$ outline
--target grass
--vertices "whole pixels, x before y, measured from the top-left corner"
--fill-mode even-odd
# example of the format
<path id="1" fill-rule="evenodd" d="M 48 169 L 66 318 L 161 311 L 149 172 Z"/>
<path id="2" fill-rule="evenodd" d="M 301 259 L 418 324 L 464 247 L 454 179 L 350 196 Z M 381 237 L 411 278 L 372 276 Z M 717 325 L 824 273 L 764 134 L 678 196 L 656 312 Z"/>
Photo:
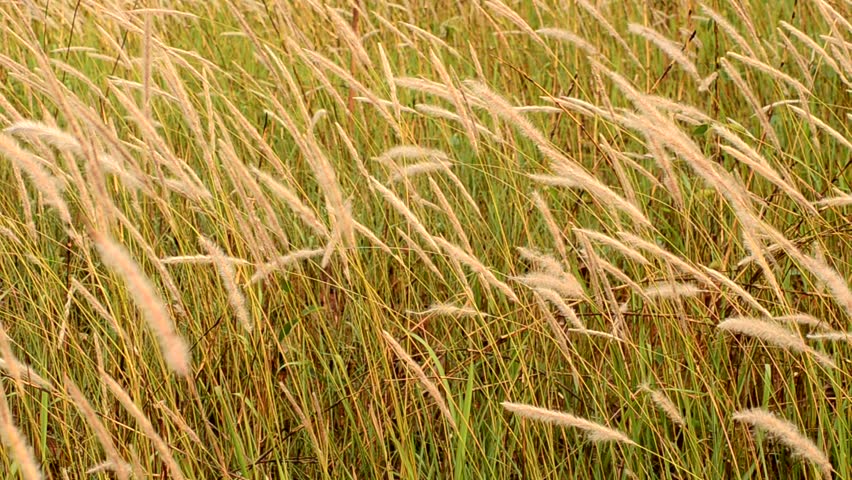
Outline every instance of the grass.
<path id="1" fill-rule="evenodd" d="M 852 64 L 848 2 L 841 0 L 762 2 L 592 2 L 581 0 L 450 2 L 113 2 L 3 2 L 0 6 L 0 148 L 0 470 L 9 478 L 749 478 L 850 478 L 852 278 L 852 135 Z"/>

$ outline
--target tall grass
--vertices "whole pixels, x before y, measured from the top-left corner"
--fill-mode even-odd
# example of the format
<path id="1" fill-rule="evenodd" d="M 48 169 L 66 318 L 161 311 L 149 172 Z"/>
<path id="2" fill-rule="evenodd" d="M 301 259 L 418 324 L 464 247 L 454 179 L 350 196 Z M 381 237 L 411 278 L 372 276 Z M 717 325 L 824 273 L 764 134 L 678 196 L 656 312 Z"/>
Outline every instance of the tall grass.
<path id="1" fill-rule="evenodd" d="M 563 0 L 460 2 L 314 1 L 28 2 L 0 2 L 0 324 L 0 472 L 24 478 L 761 478 L 851 478 L 852 203 L 852 56 L 846 0 L 664 2 Z"/>

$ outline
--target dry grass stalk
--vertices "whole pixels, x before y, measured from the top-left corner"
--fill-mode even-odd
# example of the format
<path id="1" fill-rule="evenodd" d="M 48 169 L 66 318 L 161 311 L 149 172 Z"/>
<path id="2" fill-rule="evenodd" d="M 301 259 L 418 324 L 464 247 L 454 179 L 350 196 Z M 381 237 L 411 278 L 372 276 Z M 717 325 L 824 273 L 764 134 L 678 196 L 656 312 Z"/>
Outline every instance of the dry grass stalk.
<path id="1" fill-rule="evenodd" d="M 713 287 L 713 282 L 702 272 L 685 261 L 654 243 L 650 242 L 628 232 L 618 232 L 618 235 L 629 244 L 637 248 L 644 250 L 661 259 L 667 263 L 692 276 L 701 283 L 707 286 Z"/>
<path id="2" fill-rule="evenodd" d="M 461 307 L 453 304 L 445 303 L 435 303 L 425 310 L 421 311 L 414 311 L 408 310 L 406 313 L 419 316 L 446 316 L 456 318 L 487 316 L 475 308 L 465 306 Z"/>
<path id="3" fill-rule="evenodd" d="M 260 266 L 250 279 L 248 284 L 254 284 L 267 278 L 271 273 L 285 268 L 299 261 L 320 256 L 325 253 L 325 249 L 302 249 L 279 257 L 272 261 Z"/>
<path id="4" fill-rule="evenodd" d="M 566 329 L 565 331 L 568 333 L 577 333 L 585 335 L 591 337 L 598 337 L 602 338 L 619 343 L 624 343 L 624 340 L 610 333 L 586 328 L 581 329 Z"/>
<path id="5" fill-rule="evenodd" d="M 355 163 L 358 171 L 367 179 L 370 175 L 357 149 L 349 136 L 343 126 L 342 126 L 337 122 L 334 123 L 339 137 L 342 141 L 351 158 Z"/>
<path id="6" fill-rule="evenodd" d="M 500 0 L 485 0 L 484 5 L 490 8 L 511 22 L 520 29 L 520 31 L 529 36 L 537 43 L 546 49 L 547 47 L 536 31 L 532 29 L 528 23 L 516 12 L 509 7 Z M 548 53 L 553 54 L 548 49 Z"/>
<path id="7" fill-rule="evenodd" d="M 295 51 L 304 61 L 310 67 L 313 74 L 322 86 L 324 90 L 335 102 L 342 110 L 349 110 L 348 102 L 344 99 L 338 91 L 334 83 L 330 80 L 325 71 L 315 66 L 307 56 L 300 46 L 296 44 L 293 39 L 289 38 L 286 40 L 291 51 Z M 266 47 L 267 54 L 276 64 L 283 78 L 290 83 L 290 74 L 282 61 L 275 55 L 270 47 Z M 300 109 L 305 107 L 300 96 L 290 97 L 300 103 Z M 377 97 L 374 96 L 371 98 L 376 101 Z M 381 110 L 383 106 L 376 106 Z M 293 92 L 291 87 L 291 93 Z"/>
<path id="8" fill-rule="evenodd" d="M 647 95 L 640 92 L 626 79 L 597 62 L 592 63 L 601 69 L 634 104 L 641 111 L 640 115 L 631 114 L 625 126 L 642 131 L 646 137 L 654 137 L 663 145 L 684 159 L 697 174 L 710 185 L 731 201 L 747 204 L 747 191 L 731 174 L 721 168 L 705 156 L 701 148 L 676 124 L 666 116 L 659 112 Z"/>
<path id="9" fill-rule="evenodd" d="M 721 15 L 703 3 L 700 4 L 702 13 L 708 17 L 733 39 L 736 44 L 747 54 L 752 57 L 756 57 L 757 55 L 745 39 L 730 22 Z"/>
<path id="10" fill-rule="evenodd" d="M 415 25 L 405 22 L 399 22 L 400 24 L 413 31 L 418 36 L 424 39 L 432 45 L 435 49 L 439 50 L 443 49 L 445 50 L 457 58 L 461 58 L 460 54 L 456 49 L 452 47 L 439 37 Z"/>
<path id="11" fill-rule="evenodd" d="M 646 137 L 645 141 L 645 145 L 652 157 L 660 168 L 663 174 L 662 181 L 673 201 L 673 206 L 681 211 L 684 207 L 683 193 L 677 180 L 677 174 L 674 168 L 673 161 L 662 142 L 655 135 L 649 135 L 649 132 L 644 132 Z"/>
<path id="12" fill-rule="evenodd" d="M 22 149 L 13 138 L 5 134 L 0 134 L 0 154 L 7 157 L 30 177 L 36 187 L 44 196 L 47 203 L 56 209 L 62 221 L 67 225 L 72 225 L 72 220 L 67 205 L 62 197 L 62 185 L 57 178 L 51 175 L 42 168 L 40 160 L 34 155 Z M 21 195 L 26 194 L 23 189 Z"/>
<path id="13" fill-rule="evenodd" d="M 54 390 L 52 384 L 34 372 L 30 366 L 24 363 L 19 361 L 12 351 L 11 343 L 2 324 L 0 324 L 0 354 L 2 354 L 2 358 L 0 358 L 0 368 L 6 371 L 12 377 L 19 391 L 23 392 L 23 382 L 25 381 L 38 387 L 50 391 Z"/>
<path id="14" fill-rule="evenodd" d="M 839 143 L 848 149 L 852 151 L 852 142 L 842 134 L 817 117 L 813 116 L 809 117 L 806 111 L 788 103 L 787 107 L 800 116 L 807 119 L 809 118 L 813 123 L 832 137 Z"/>
<path id="15" fill-rule="evenodd" d="M 187 377 L 191 374 L 191 359 L 189 349 L 182 337 L 176 332 L 168 310 L 152 284 L 126 250 L 105 235 L 94 231 L 92 237 L 101 255 L 102 260 L 124 280 L 133 299 L 142 312 L 149 326 L 159 341 L 161 352 L 169 368 L 180 376 Z"/>
<path id="16" fill-rule="evenodd" d="M 619 268 L 607 260 L 599 256 L 598 256 L 597 261 L 598 267 L 611 276 L 617 279 L 629 287 L 633 291 L 645 299 L 650 300 L 644 293 L 644 289 L 635 281 L 631 278 Z M 622 313 L 626 312 L 624 303 L 620 309 Z"/>
<path id="17" fill-rule="evenodd" d="M 405 265 L 402 261 L 391 249 L 388 245 L 384 242 L 371 230 L 366 226 L 356 220 L 353 220 L 353 224 L 356 230 L 365 237 L 372 243 L 377 246 L 380 250 L 396 261 L 401 265 Z"/>
<path id="18" fill-rule="evenodd" d="M 173 411 L 167 407 L 165 401 L 161 400 L 154 405 L 160 410 L 166 414 L 190 439 L 197 444 L 201 445 L 202 441 L 196 432 L 190 427 L 186 421 L 180 414 Z"/>
<path id="19" fill-rule="evenodd" d="M 12 356 L 8 361 L 6 358 L 0 359 L 0 369 L 5 370 L 13 379 L 28 383 L 38 388 L 49 391 L 53 391 L 53 384 L 39 375 L 28 365 L 19 361 Z"/>
<path id="20" fill-rule="evenodd" d="M 415 176 L 429 173 L 446 171 L 453 166 L 450 162 L 440 161 L 425 161 L 402 167 L 398 167 L 396 172 L 388 178 L 388 182 L 392 184 L 400 181 L 410 179 Z"/>
<path id="21" fill-rule="evenodd" d="M 848 332 L 838 331 L 827 331 L 829 332 L 815 333 L 807 334 L 806 337 L 811 340 L 852 343 L 852 333 Z"/>
<path id="22" fill-rule="evenodd" d="M 447 87 L 466 134 L 474 152 L 479 153 L 479 143 L 475 126 L 476 124 L 472 116 L 466 101 L 461 91 L 454 84 L 449 72 L 443 64 L 437 54 L 432 50 L 430 50 L 430 58 L 432 64 L 442 81 Z"/>
<path id="23" fill-rule="evenodd" d="M 587 438 L 595 443 L 608 442 L 617 442 L 635 446 L 639 446 L 622 432 L 571 414 L 542 408 L 526 404 L 504 402 L 500 403 L 507 411 L 524 418 L 565 427 L 575 428 L 583 431 Z"/>
<path id="24" fill-rule="evenodd" d="M 564 272 L 564 268 L 560 262 L 555 258 L 551 256 L 529 248 L 518 246 L 520 247 L 516 247 L 521 257 L 522 258 L 534 264 L 539 269 L 553 275 L 559 275 Z"/>
<path id="25" fill-rule="evenodd" d="M 430 186 L 441 208 L 449 218 L 451 225 L 461 241 L 466 252 L 470 254 L 473 254 L 473 249 L 463 226 L 446 197 L 443 193 L 439 185 L 430 176 L 429 180 Z"/>
<path id="26" fill-rule="evenodd" d="M 643 226 L 651 226 L 650 222 L 641 210 L 608 187 L 581 167 L 569 161 L 563 161 L 552 165 L 557 176 L 532 174 L 530 178 L 546 185 L 574 188 L 579 188 L 585 190 L 595 197 L 605 206 L 615 207 L 625 213 L 636 223 Z"/>
<path id="27" fill-rule="evenodd" d="M 751 254 L 751 258 L 760 266 L 765 278 L 769 283 L 777 297 L 781 302 L 784 307 L 786 304 L 785 296 L 770 264 L 765 255 L 768 250 L 764 245 L 764 232 L 766 225 L 757 217 L 748 204 L 744 203 L 742 199 L 735 198 L 731 198 L 731 206 L 742 226 L 742 236 L 745 249 Z"/>
<path id="28" fill-rule="evenodd" d="M 529 274 L 513 278 L 534 290 L 546 289 L 556 292 L 564 298 L 570 298 L 579 299 L 585 297 L 585 293 L 582 287 L 576 279 L 571 275 L 561 272 L 554 274 L 542 272 L 530 272 Z"/>
<path id="29" fill-rule="evenodd" d="M 852 24 L 848 18 L 848 11 L 839 12 L 824 0 L 818 0 L 815 2 L 818 7 L 821 15 L 831 29 L 831 35 L 820 35 L 821 38 L 832 43 L 831 47 L 836 59 L 840 60 L 841 58 L 850 59 L 850 43 L 845 41 L 846 35 L 852 31 Z M 847 74 L 852 74 L 852 69 L 846 68 Z M 838 49 L 836 45 L 840 46 Z"/>
<path id="30" fill-rule="evenodd" d="M 761 125 L 764 132 L 778 151 L 782 150 L 781 144 L 774 130 L 770 124 L 768 116 L 763 111 L 760 103 L 746 82 L 739 73 L 737 69 L 732 66 L 728 60 L 723 57 L 718 60 L 720 64 L 731 79 L 751 106 Z"/>
<path id="31" fill-rule="evenodd" d="M 652 389 L 647 385 L 642 385 L 640 388 L 651 396 L 652 401 L 656 404 L 659 409 L 662 410 L 671 421 L 681 427 L 685 427 L 686 423 L 682 415 L 673 401 L 661 391 Z"/>
<path id="32" fill-rule="evenodd" d="M 721 330 L 742 334 L 762 340 L 767 343 L 792 352 L 810 355 L 819 363 L 828 368 L 836 368 L 834 361 L 828 356 L 809 347 L 799 335 L 771 321 L 767 321 L 754 318 L 740 317 L 731 317 L 716 326 Z"/>
<path id="33" fill-rule="evenodd" d="M 399 87 L 405 88 L 427 94 L 436 96 L 452 103 L 454 98 L 449 91 L 449 87 L 440 83 L 420 78 L 406 77 L 399 77 L 395 79 L 395 84 Z M 484 102 L 476 97 L 466 97 L 467 102 L 475 106 L 480 107 L 484 107 Z"/>
<path id="34" fill-rule="evenodd" d="M 316 52 L 306 49 L 301 49 L 305 57 L 309 60 L 307 65 L 319 67 L 314 69 L 322 68 L 332 73 L 347 83 L 349 87 L 360 92 L 364 96 L 371 100 L 380 114 L 394 129 L 400 138 L 405 138 L 400 126 L 393 117 L 377 96 L 360 82 L 351 74 L 332 61 Z"/>
<path id="35" fill-rule="evenodd" d="M 604 29 L 623 49 L 624 51 L 637 66 L 644 70 L 644 64 L 637 58 L 628 44 L 601 12 L 587 0 L 577 0 L 576 4 L 588 12 Z"/>
<path id="36" fill-rule="evenodd" d="M 712 84 L 718 77 L 718 72 L 714 72 L 707 76 L 699 83 L 698 88 L 698 92 L 703 93 L 707 92 Z"/>
<path id="37" fill-rule="evenodd" d="M 821 330 L 829 330 L 830 326 L 825 322 L 811 315 L 799 313 L 795 314 L 773 317 L 771 317 L 774 321 L 799 325 Z"/>
<path id="38" fill-rule="evenodd" d="M 107 469 L 113 471 L 119 480 L 125 480 L 130 478 L 131 469 L 128 463 L 123 460 L 118 451 L 113 441 L 111 436 L 86 398 L 73 382 L 67 375 L 64 379 L 65 388 L 72 400 L 74 404 L 80 412 L 86 422 L 92 430 L 104 450 L 107 460 L 104 464 L 108 464 Z"/>
<path id="39" fill-rule="evenodd" d="M 719 147 L 726 153 L 737 160 L 748 166 L 755 172 L 761 175 L 786 193 L 808 212 L 816 214 L 817 212 L 807 199 L 787 180 L 791 176 L 786 172 L 778 173 L 770 166 L 766 160 L 762 157 L 753 149 L 727 129 L 718 125 L 714 125 L 711 129 L 729 142 L 735 145 L 735 149 L 724 144 Z"/>
<path id="40" fill-rule="evenodd" d="M 782 44 L 786 50 L 794 60 L 802 74 L 803 80 L 809 89 L 813 89 L 814 85 L 814 79 L 811 72 L 810 63 L 795 47 L 792 42 L 782 30 L 778 29 L 777 32 Z"/>
<path id="41" fill-rule="evenodd" d="M 159 260 L 159 258 L 153 247 L 145 239 L 137 227 L 137 224 L 130 220 L 117 206 L 113 205 L 113 213 L 137 244 L 141 247 L 151 263 L 155 267 L 166 290 L 170 297 L 171 303 L 177 315 L 182 316 L 186 316 L 186 311 L 183 305 L 182 295 L 174 279 L 168 269 Z"/>
<path id="42" fill-rule="evenodd" d="M 448 169 L 446 173 L 449 178 L 453 182 L 463 198 L 477 215 L 481 219 L 483 218 L 482 214 L 480 210 L 477 202 L 470 193 L 465 186 L 461 180 L 453 171 Z"/>
<path id="43" fill-rule="evenodd" d="M 281 104 L 276 105 L 279 115 L 272 114 L 288 131 L 299 147 L 309 164 L 316 180 L 321 189 L 326 200 L 327 207 L 334 222 L 332 228 L 340 231 L 344 247 L 352 250 L 355 246 L 355 237 L 351 220 L 346 209 L 344 197 L 335 171 L 327 156 L 310 131 L 303 134 Z M 346 254 L 344 250 L 343 255 L 344 263 L 346 260 Z"/>
<path id="44" fill-rule="evenodd" d="M 192 133 L 192 138 L 203 153 L 204 159 L 212 164 L 214 156 L 213 150 L 214 140 L 212 129 L 205 135 L 199 113 L 199 109 L 195 107 L 189 96 L 186 85 L 175 63 L 170 55 L 163 55 L 158 73 L 163 77 L 164 82 L 171 90 L 177 99 L 177 103 Z M 213 114 L 210 104 L 210 84 L 209 77 L 205 76 L 202 81 L 204 86 L 203 90 L 207 106 L 208 116 Z"/>
<path id="45" fill-rule="evenodd" d="M 742 287 L 722 273 L 708 267 L 700 265 L 700 267 L 709 277 L 730 289 L 764 316 L 767 317 L 771 317 L 772 315 L 763 305 Z"/>
<path id="46" fill-rule="evenodd" d="M 814 204 L 826 207 L 841 207 L 848 206 L 852 205 L 852 194 L 847 194 L 838 191 L 836 196 L 832 197 L 824 198 L 816 202 Z"/>
<path id="47" fill-rule="evenodd" d="M 587 327 L 582 323 L 573 308 L 570 307 L 564 299 L 558 292 L 544 288 L 540 288 L 535 291 L 536 298 L 540 298 L 549 302 L 554 305 L 561 316 L 567 318 L 570 323 L 578 330 L 586 330 Z"/>
<path id="48" fill-rule="evenodd" d="M 741 410 L 733 414 L 734 420 L 751 426 L 766 433 L 771 439 L 780 443 L 791 450 L 794 456 L 810 462 L 819 469 L 823 476 L 828 479 L 832 478 L 833 468 L 827 455 L 811 440 L 802 434 L 793 423 L 781 418 L 766 410 L 758 408 Z"/>
<path id="49" fill-rule="evenodd" d="M 79 156 L 83 155 L 82 147 L 79 141 L 72 135 L 60 129 L 41 122 L 26 120 L 21 120 L 2 130 L 11 135 L 36 139 L 44 142 L 52 146 L 58 150 L 72 153 Z"/>
<path id="50" fill-rule="evenodd" d="M 369 56 L 364 47 L 357 33 L 352 28 L 349 23 L 344 20 L 336 8 L 330 6 L 326 6 L 326 11 L 334 26 L 334 30 L 347 45 L 352 53 L 353 58 L 364 68 L 368 70 L 373 70 L 373 65 Z"/>
<path id="51" fill-rule="evenodd" d="M 567 261 L 568 257 L 563 234 L 561 230 L 558 226 L 553 216 L 547 203 L 538 191 L 533 191 L 530 195 L 534 204 L 541 214 L 545 222 L 546 227 L 550 233 L 557 251 L 560 255 L 563 261 Z"/>
<path id="52" fill-rule="evenodd" d="M 612 325 L 612 335 L 628 342 L 630 333 L 621 308 L 615 296 L 609 279 L 605 273 L 605 269 L 601 267 L 602 260 L 592 247 L 588 238 L 584 236 L 579 237 L 581 259 L 590 273 L 588 282 L 598 301 Z"/>
<path id="53" fill-rule="evenodd" d="M 599 139 L 599 144 L 603 150 L 609 154 L 614 160 L 613 165 L 617 164 L 616 160 L 622 162 L 641 175 L 651 184 L 653 188 L 661 189 L 665 188 L 655 175 L 628 155 L 622 152 L 616 150 L 601 136 Z M 625 189 L 625 193 L 632 203 L 638 204 L 635 194 L 631 195 L 626 194 L 629 190 Z"/>
<path id="54" fill-rule="evenodd" d="M 16 426 L 9 407 L 5 391 L 0 382 L 0 436 L 9 454 L 17 463 L 19 467 L 21 477 L 25 480 L 39 480 L 43 478 L 40 468 L 33 451 L 22 432 Z"/>
<path id="55" fill-rule="evenodd" d="M 288 169 L 274 150 L 252 122 L 247 119 L 240 109 L 225 97 L 218 98 L 227 109 L 226 114 L 226 118 L 235 123 L 239 130 L 244 141 L 249 140 L 259 151 L 260 157 L 269 162 L 279 176 L 293 182 L 294 180 Z M 208 102 L 212 102 L 211 98 Z"/>
<path id="56" fill-rule="evenodd" d="M 472 255 L 467 253 L 457 246 L 449 242 L 441 237 L 437 236 L 433 238 L 435 243 L 451 257 L 461 263 L 465 264 L 473 271 L 478 274 L 484 283 L 493 287 L 502 293 L 512 301 L 518 303 L 519 299 L 512 289 L 505 283 L 501 281 L 480 261 Z"/>
<path id="57" fill-rule="evenodd" d="M 385 108 L 396 108 L 392 101 L 382 99 L 374 100 L 367 97 L 359 96 L 354 96 L 353 99 L 358 102 L 371 105 L 376 105 L 376 101 L 381 106 Z M 400 113 L 415 114 L 418 112 L 414 109 L 406 106 L 399 106 Z"/>
<path id="58" fill-rule="evenodd" d="M 306 414 L 289 390 L 285 387 L 283 383 L 279 382 L 279 385 L 288 401 L 299 419 L 309 438 L 312 446 L 321 465 L 325 466 L 327 461 L 325 451 L 325 445 L 321 443 L 310 416 Z"/>
<path id="59" fill-rule="evenodd" d="M 322 238 L 327 238 L 329 234 L 328 230 L 324 224 L 318 219 L 313 210 L 302 202 L 298 195 L 268 174 L 252 166 L 253 173 L 275 194 L 285 201 L 285 202 L 297 215 L 303 222 Z"/>
<path id="60" fill-rule="evenodd" d="M 560 114 L 565 112 L 560 108 L 547 105 L 520 105 L 512 107 L 517 113 L 525 114 L 530 113 Z"/>
<path id="61" fill-rule="evenodd" d="M 479 298 L 475 295 L 468 279 L 465 271 L 460 262 L 452 256 L 445 256 L 445 260 L 448 262 L 453 274 L 455 275 L 455 280 L 461 284 L 462 293 L 458 296 L 466 299 L 465 303 L 475 305 Z"/>
<path id="62" fill-rule="evenodd" d="M 143 85 L 142 104 L 144 115 L 148 118 L 152 118 L 151 111 L 151 91 L 152 69 L 152 41 L 153 31 L 151 15 L 149 14 L 144 15 L 143 38 L 142 47 L 143 45 L 142 60 L 142 81 Z"/>
<path id="63" fill-rule="evenodd" d="M 251 317 L 246 305 L 246 300 L 244 294 L 238 287 L 236 273 L 233 263 L 228 261 L 223 251 L 212 241 L 203 236 L 199 236 L 199 242 L 211 258 L 218 272 L 227 293 L 229 302 L 238 321 L 247 332 L 251 332 L 253 328 Z"/>
<path id="64" fill-rule="evenodd" d="M 71 278 L 71 286 L 74 288 L 75 292 L 81 294 L 91 306 L 93 310 L 105 320 L 125 343 L 127 343 L 127 338 L 126 334 L 115 318 L 106 308 L 91 292 L 88 288 L 83 285 L 80 281 L 75 278 Z"/>
<path id="65" fill-rule="evenodd" d="M 430 104 L 423 104 L 417 103 L 414 108 L 417 113 L 431 117 L 445 119 L 460 123 L 464 121 L 461 116 L 449 110 Z M 502 143 L 502 139 L 493 132 L 481 124 L 474 122 L 473 127 L 478 133 L 489 137 L 492 141 Z"/>
<path id="66" fill-rule="evenodd" d="M 667 282 L 659 282 L 646 287 L 643 291 L 644 296 L 651 298 L 669 299 L 693 297 L 705 292 L 691 283 Z"/>
<path id="67" fill-rule="evenodd" d="M 848 85 L 849 83 L 845 77 L 841 68 L 835 60 L 829 55 L 827 51 L 809 36 L 792 25 L 782 20 L 779 23 L 781 27 L 790 33 L 806 45 L 807 45 L 810 50 L 818 54 L 829 67 L 840 75 L 842 80 Z"/>
<path id="68" fill-rule="evenodd" d="M 836 302 L 845 310 L 848 316 L 852 319 L 852 290 L 844 277 L 828 264 L 825 259 L 804 254 L 796 246 L 779 231 L 762 221 L 754 220 L 760 224 L 756 228 L 760 228 L 761 232 L 781 247 L 787 254 L 815 276 L 831 293 Z"/>
<path id="69" fill-rule="evenodd" d="M 569 340 L 563 328 L 549 309 L 546 303 L 537 295 L 536 300 L 543 315 L 544 315 L 550 329 L 555 338 L 558 347 L 565 358 L 568 362 L 571 370 L 574 377 L 575 381 L 579 381 L 580 375 L 574 363 L 572 353 L 569 344 Z"/>
<path id="70" fill-rule="evenodd" d="M 536 33 L 542 36 L 551 38 L 570 43 L 586 53 L 590 57 L 598 56 L 599 52 L 597 48 L 585 39 L 567 30 L 554 28 L 544 28 L 536 30 Z"/>
<path id="71" fill-rule="evenodd" d="M 618 240 L 600 232 L 579 228 L 574 228 L 573 231 L 580 234 L 584 235 L 597 242 L 613 248 L 626 257 L 642 265 L 650 265 L 650 262 L 640 253 Z"/>
<path id="72" fill-rule="evenodd" d="M 391 347 L 395 353 L 415 375 L 423 387 L 437 404 L 439 409 L 454 430 L 457 429 L 456 423 L 442 395 L 435 384 L 428 378 L 422 368 L 388 332 L 383 329 L 382 334 L 385 340 Z"/>
<path id="73" fill-rule="evenodd" d="M 471 80 L 466 80 L 464 84 L 467 90 L 473 95 L 479 98 L 480 102 L 477 106 L 481 106 L 493 114 L 498 116 L 507 122 L 513 125 L 522 133 L 536 144 L 540 149 L 543 145 L 546 149 L 550 144 L 545 135 L 541 132 L 512 105 L 508 101 L 485 85 L 479 82 Z M 552 146 L 550 149 L 555 151 Z"/>
<path id="74" fill-rule="evenodd" d="M 110 376 L 101 370 L 100 375 L 102 380 L 109 388 L 125 409 L 136 421 L 139 425 L 142 431 L 151 441 L 168 469 L 171 476 L 177 480 L 183 480 L 185 479 L 177 463 L 172 455 L 168 445 L 156 431 L 152 423 L 120 385 Z"/>
<path id="75" fill-rule="evenodd" d="M 268 234 L 270 230 L 283 242 L 288 242 L 286 234 L 282 230 L 276 214 L 267 196 L 263 194 L 262 189 L 238 155 L 234 145 L 219 114 L 215 114 L 221 137 L 217 141 L 217 156 L 220 161 L 226 176 L 233 187 L 237 197 L 244 206 L 241 213 L 248 221 L 239 223 L 242 234 L 247 239 L 245 243 L 255 258 L 264 258 L 277 250 L 275 244 Z"/>
<path id="76" fill-rule="evenodd" d="M 381 67 L 390 95 L 391 101 L 397 121 L 400 121 L 401 115 L 401 105 L 399 101 L 394 75 L 386 53 L 382 44 L 378 42 L 377 46 Z"/>
<path id="77" fill-rule="evenodd" d="M 639 205 L 640 203 L 628 171 L 625 167 L 628 166 L 635 168 L 638 166 L 640 170 L 644 171 L 645 169 L 622 153 L 615 150 L 604 137 L 602 134 L 598 136 L 598 144 L 602 152 L 605 152 L 615 172 L 626 199 L 632 204 Z M 653 178 L 652 184 L 656 185 L 660 183 L 647 171 L 649 177 Z"/>
<path id="78" fill-rule="evenodd" d="M 758 34 L 754 24 L 752 21 L 752 15 L 745 11 L 743 4 L 733 2 L 729 4 L 737 15 L 742 23 L 745 25 L 751 39 L 752 44 L 755 48 L 756 52 L 755 58 L 765 59 L 769 58 L 765 49 L 764 48 L 764 43 Z"/>
<path id="79" fill-rule="evenodd" d="M 622 109 L 614 110 L 607 110 L 607 109 L 578 98 L 567 96 L 562 96 L 554 98 L 543 98 L 543 100 L 551 100 L 559 106 L 589 117 L 606 120 L 611 122 L 620 124 L 624 123 L 625 118 L 622 114 Z"/>
<path id="80" fill-rule="evenodd" d="M 160 262 L 165 265 L 175 265 L 186 264 L 205 265 L 214 263 L 214 258 L 210 255 L 200 255 L 192 255 L 172 256 L 160 258 Z M 223 256 L 222 260 L 232 265 L 237 265 L 244 266 L 253 265 L 250 261 L 240 258 L 235 257 Z"/>
<path id="81" fill-rule="evenodd" d="M 773 67 L 752 57 L 748 57 L 732 52 L 727 52 L 727 56 L 735 59 L 749 66 L 765 73 L 776 79 L 788 84 L 794 88 L 799 96 L 801 104 L 804 108 L 806 113 L 806 119 L 810 125 L 811 130 L 816 130 L 816 126 L 813 121 L 813 116 L 810 111 L 808 99 L 811 95 L 809 89 L 803 84 L 789 75 L 784 73 Z M 814 142 L 819 145 L 817 137 L 812 137 Z"/>
<path id="82" fill-rule="evenodd" d="M 23 245 L 21 240 L 13 230 L 9 228 L 4 226 L 0 226 L 0 236 L 3 236 L 13 244 L 19 246 Z"/>
<path id="83" fill-rule="evenodd" d="M 431 248 L 437 250 L 438 246 L 432 236 L 405 203 L 392 191 L 383 185 L 377 180 L 372 175 L 369 179 L 372 185 L 399 214 L 405 219 L 409 226 L 415 230 Z"/>
<path id="84" fill-rule="evenodd" d="M 386 165 L 394 165 L 397 160 L 407 160 L 424 158 L 431 161 L 440 163 L 449 161 L 449 156 L 444 152 L 440 150 L 422 147 L 415 145 L 400 145 L 392 147 L 373 159 L 374 160 Z"/>
<path id="85" fill-rule="evenodd" d="M 446 280 L 443 275 L 437 267 L 432 261 L 422 247 L 401 229 L 397 227 L 396 231 L 403 239 L 410 251 L 412 251 L 420 258 L 430 271 L 432 271 L 442 282 Z"/>
<path id="86" fill-rule="evenodd" d="M 683 69 L 697 83 L 701 83 L 701 77 L 695 65 L 683 52 L 679 44 L 667 38 L 658 32 L 648 27 L 633 23 L 628 25 L 629 32 L 640 36 L 655 45 Z"/>
<path id="87" fill-rule="evenodd" d="M 138 108 L 135 101 L 130 96 L 114 88 L 111 92 L 122 106 L 128 110 L 129 116 L 139 128 L 142 134 L 142 138 L 149 148 L 150 158 L 155 161 L 155 165 L 161 178 L 165 176 L 162 171 L 163 166 L 176 175 L 182 184 L 187 186 L 187 196 L 194 201 L 203 202 L 212 199 L 212 194 L 207 190 L 198 176 L 189 166 L 174 153 L 166 140 L 159 134 L 157 125 Z"/>

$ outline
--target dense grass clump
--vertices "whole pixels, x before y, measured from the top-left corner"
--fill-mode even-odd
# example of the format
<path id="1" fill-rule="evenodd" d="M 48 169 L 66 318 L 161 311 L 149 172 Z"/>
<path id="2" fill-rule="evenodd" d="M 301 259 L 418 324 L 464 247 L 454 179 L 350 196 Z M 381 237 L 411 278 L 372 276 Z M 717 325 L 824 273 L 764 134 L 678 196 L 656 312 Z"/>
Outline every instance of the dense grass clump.
<path id="1" fill-rule="evenodd" d="M 0 281 L 0 471 L 8 478 L 583 478 L 852 478 L 852 332 L 852 29 L 848 0 L 667 2 L 564 0 L 412 1 L 11 1 L 0 2 Z"/>

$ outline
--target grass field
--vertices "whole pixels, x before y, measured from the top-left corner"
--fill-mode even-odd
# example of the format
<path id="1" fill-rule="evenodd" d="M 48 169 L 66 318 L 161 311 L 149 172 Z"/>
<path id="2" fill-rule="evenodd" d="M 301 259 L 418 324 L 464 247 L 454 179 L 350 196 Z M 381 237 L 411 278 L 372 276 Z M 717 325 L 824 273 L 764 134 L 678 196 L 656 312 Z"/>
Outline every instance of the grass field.
<path id="1" fill-rule="evenodd" d="M 14 0 L 0 2 L 0 468 L 3 478 L 462 479 L 703 479 L 852 478 L 852 97 L 852 3 L 848 0 L 595 1 L 591 0 L 384 1 Z"/>

